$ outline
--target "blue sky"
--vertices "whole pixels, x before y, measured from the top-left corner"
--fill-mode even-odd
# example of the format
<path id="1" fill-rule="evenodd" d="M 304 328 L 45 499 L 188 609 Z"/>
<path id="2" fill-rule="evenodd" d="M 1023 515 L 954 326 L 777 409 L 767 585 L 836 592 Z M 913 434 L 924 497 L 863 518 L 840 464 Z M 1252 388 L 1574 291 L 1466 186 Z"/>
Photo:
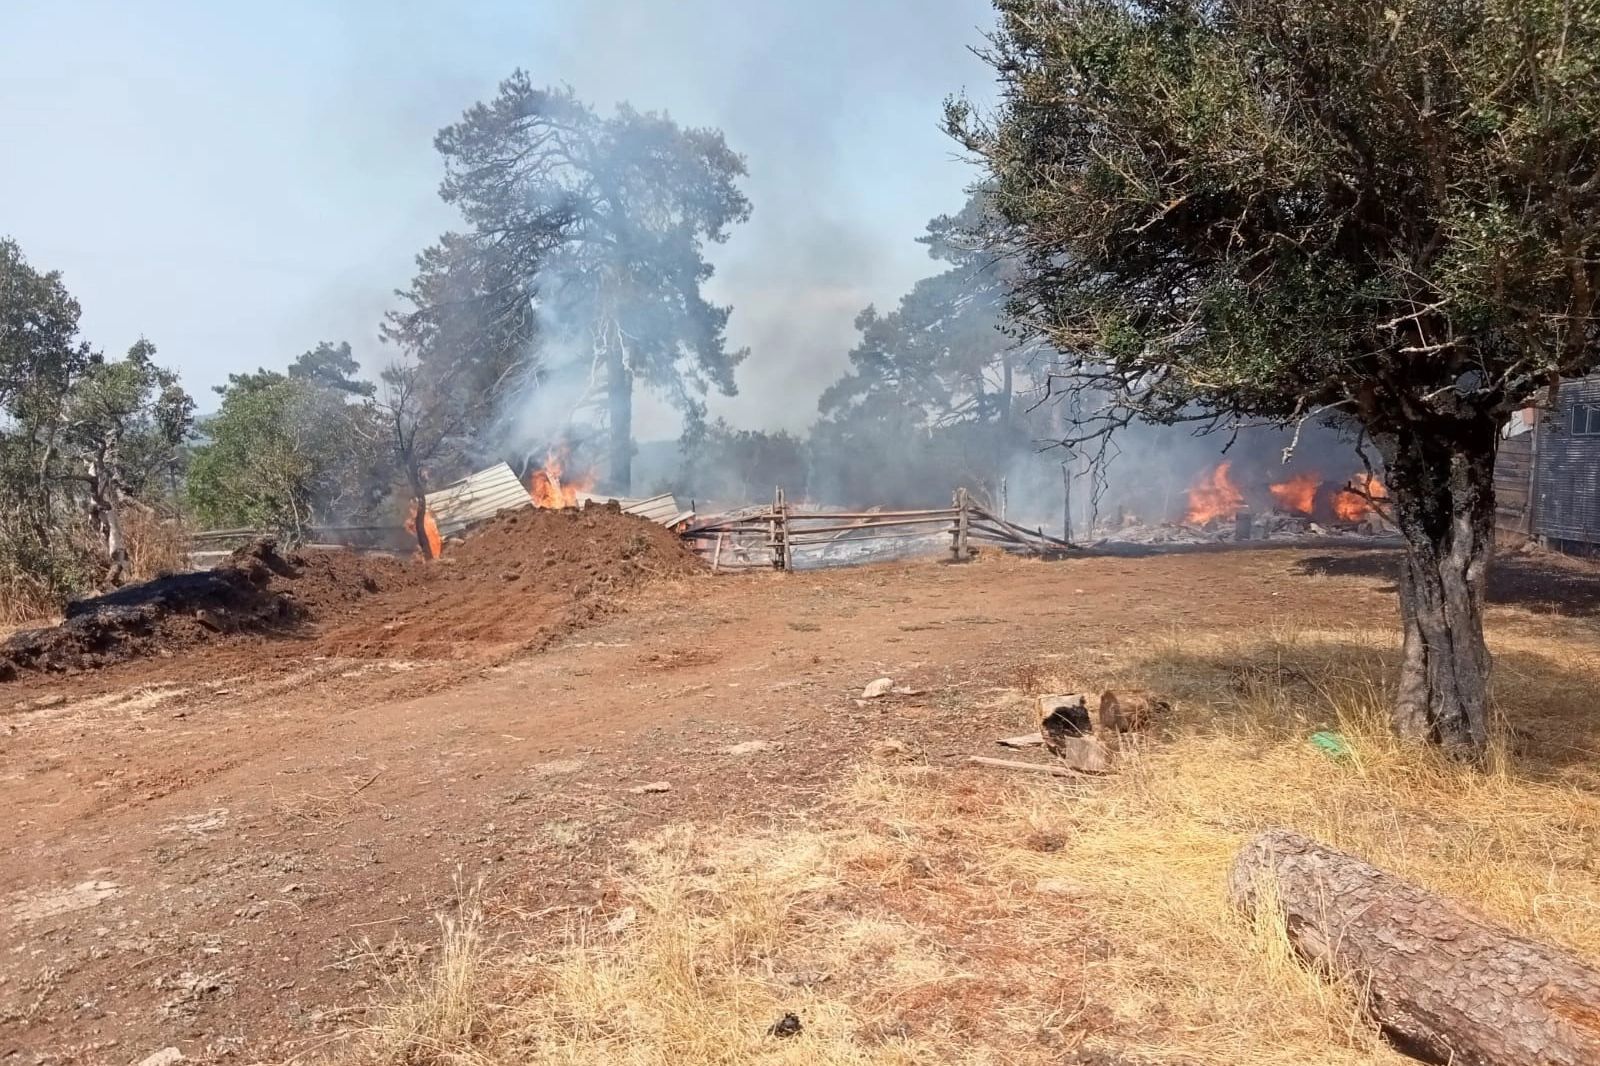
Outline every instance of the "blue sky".
<path id="1" fill-rule="evenodd" d="M 714 295 L 735 305 L 731 341 L 755 349 L 740 374 L 741 397 L 712 408 L 747 426 L 802 428 L 814 418 L 816 395 L 844 368 L 854 314 L 869 301 L 887 305 L 933 266 L 914 239 L 930 216 L 957 208 L 973 173 L 938 128 L 943 98 L 961 90 L 985 100 L 991 79 L 969 50 L 993 19 L 986 0 L 471 0 L 459 3 L 359 0 L 258 4 L 161 1 L 13 3 L 0 16 L 0 233 L 16 237 L 35 268 L 59 268 L 84 307 L 83 329 L 93 344 L 118 353 L 144 333 L 197 394 L 238 370 L 280 365 L 321 340 L 349 340 L 370 367 L 385 359 L 375 326 L 410 273 L 412 256 L 454 221 L 435 194 L 440 171 L 431 136 L 520 65 L 538 82 L 567 83 L 602 108 L 623 99 L 690 124 L 719 126 L 749 162 L 754 218 L 715 251 Z M 669 414 L 645 404 L 640 435 L 675 433 Z"/>

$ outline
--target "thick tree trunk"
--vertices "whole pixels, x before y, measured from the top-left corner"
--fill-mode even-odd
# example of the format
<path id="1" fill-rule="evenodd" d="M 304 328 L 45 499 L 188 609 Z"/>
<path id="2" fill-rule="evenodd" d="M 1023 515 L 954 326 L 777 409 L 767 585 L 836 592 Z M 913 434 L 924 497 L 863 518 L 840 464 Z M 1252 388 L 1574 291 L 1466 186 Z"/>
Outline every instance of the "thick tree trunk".
<path id="1" fill-rule="evenodd" d="M 620 343 L 610 345 L 607 354 L 607 397 L 609 421 L 609 475 L 611 491 L 625 496 L 631 489 L 631 462 L 633 447 L 631 422 L 633 376 L 627 365 L 626 355 Z"/>
<path id="2" fill-rule="evenodd" d="M 1329 971 L 1365 997 L 1365 1007 L 1402 1050 L 1417 1057 L 1454 1066 L 1579 1066 L 1600 1063 L 1600 970 L 1563 951 L 1518 936 L 1458 904 L 1295 833 L 1282 829 L 1265 832 L 1243 847 L 1229 878 L 1234 903 L 1250 912 L 1265 904 L 1279 909 L 1295 951 L 1310 962 Z"/>
<path id="3" fill-rule="evenodd" d="M 1492 418 L 1408 428 L 1402 433 L 1375 436 L 1385 461 L 1385 476 L 1395 523 L 1407 541 L 1398 587 L 1404 636 L 1402 670 L 1393 719 L 1400 735 L 1434 742 L 1469 758 L 1481 754 L 1488 740 L 1488 685 L 1490 658 L 1483 636 L 1482 615 L 1484 584 L 1493 549 L 1494 507 L 1493 475 L 1498 433 Z"/>

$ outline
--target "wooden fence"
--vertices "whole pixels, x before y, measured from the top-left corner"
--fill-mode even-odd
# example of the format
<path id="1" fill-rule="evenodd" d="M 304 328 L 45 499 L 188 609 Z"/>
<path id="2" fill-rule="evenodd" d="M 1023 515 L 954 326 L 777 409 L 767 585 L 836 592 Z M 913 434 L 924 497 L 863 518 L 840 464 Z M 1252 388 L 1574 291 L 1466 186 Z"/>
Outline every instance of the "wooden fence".
<path id="1" fill-rule="evenodd" d="M 709 559 L 714 570 L 766 569 L 794 570 L 796 552 L 811 549 L 824 565 L 834 556 L 867 542 L 898 541 L 906 548 L 934 536 L 948 536 L 952 560 L 964 561 L 973 555 L 973 543 L 993 545 L 1012 552 L 1053 557 L 1075 548 L 1070 542 L 1002 519 L 973 503 L 965 489 L 956 489 L 949 509 L 851 512 L 806 511 L 789 507 L 782 489 L 778 489 L 771 507 L 708 517 L 691 524 L 682 534 L 692 547 Z"/>

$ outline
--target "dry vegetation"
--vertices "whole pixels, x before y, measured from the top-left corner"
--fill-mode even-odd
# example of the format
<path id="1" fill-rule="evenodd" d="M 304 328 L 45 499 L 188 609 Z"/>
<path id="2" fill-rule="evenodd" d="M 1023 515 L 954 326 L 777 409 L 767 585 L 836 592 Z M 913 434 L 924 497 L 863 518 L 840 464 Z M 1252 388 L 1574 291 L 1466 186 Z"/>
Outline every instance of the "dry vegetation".
<path id="1" fill-rule="evenodd" d="M 504 926 L 485 926 L 469 904 L 446 928 L 442 952 L 402 977 L 349 1052 L 360 1061 L 418 1064 L 919 1063 L 1097 1063 L 1364 1064 L 1402 1062 L 1360 1018 L 1355 990 L 1334 987 L 1293 963 L 1281 929 L 1249 924 L 1226 905 L 1225 874 L 1242 840 L 1262 826 L 1290 825 L 1480 906 L 1521 931 L 1600 957 L 1600 787 L 1587 752 L 1597 634 L 1589 624 L 1498 610 L 1494 630 L 1500 702 L 1519 722 L 1487 772 L 1467 770 L 1391 742 L 1381 723 L 1394 652 L 1388 632 L 1261 630 L 1231 637 L 1177 635 L 1136 644 L 1092 676 L 1024 670 L 1001 701 L 1043 689 L 1137 680 L 1178 697 L 1182 716 L 1107 782 L 1045 782 L 917 764 L 887 744 L 842 786 L 827 808 L 779 827 L 735 832 L 715 825 L 675 827 L 641 843 L 608 911 L 574 925 L 562 946 L 519 942 Z M 1306 741 L 1312 730 L 1333 726 L 1347 738 L 1350 754 L 1332 758 Z M 805 1032 L 785 1040 L 766 1030 L 788 1011 L 802 1018 Z"/>

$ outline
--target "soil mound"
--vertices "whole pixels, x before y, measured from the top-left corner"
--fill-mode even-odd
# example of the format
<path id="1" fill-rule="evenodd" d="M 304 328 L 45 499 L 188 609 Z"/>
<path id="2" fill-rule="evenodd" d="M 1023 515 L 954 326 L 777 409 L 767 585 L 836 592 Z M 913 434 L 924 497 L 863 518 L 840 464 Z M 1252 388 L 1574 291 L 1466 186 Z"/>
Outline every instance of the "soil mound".
<path id="1" fill-rule="evenodd" d="M 474 529 L 460 543 L 447 543 L 440 561 L 423 567 L 426 579 L 396 595 L 376 599 L 360 614 L 327 627 L 319 641 L 323 654 L 346 656 L 403 656 L 409 658 L 466 658 L 479 654 L 538 648 L 563 634 L 620 607 L 620 596 L 652 579 L 692 574 L 701 569 L 701 562 L 672 531 L 609 505 L 560 510 L 528 509 L 505 513 Z"/>
<path id="2" fill-rule="evenodd" d="M 693 573 L 701 564 L 673 532 L 608 505 L 574 510 L 526 510 L 502 515 L 447 546 L 443 559 L 428 564 L 333 549 L 281 554 L 270 537 L 241 549 L 212 571 L 172 575 L 70 605 L 62 625 L 18 632 L 0 643 L 0 682 L 33 672 L 74 673 L 132 659 L 202 651 L 208 647 L 261 645 L 255 655 L 335 656 L 465 658 L 484 653 L 536 647 L 617 607 L 619 595 L 653 578 Z"/>
<path id="3" fill-rule="evenodd" d="M 61 625 L 17 632 L 0 644 L 0 682 L 25 671 L 76 672 L 146 655 L 171 655 L 222 640 L 295 636 L 321 615 L 366 597 L 403 587 L 416 579 L 411 567 L 396 560 L 344 552 L 279 553 L 273 538 L 263 538 L 233 553 L 224 563 L 209 571 L 175 574 L 70 604 Z"/>

